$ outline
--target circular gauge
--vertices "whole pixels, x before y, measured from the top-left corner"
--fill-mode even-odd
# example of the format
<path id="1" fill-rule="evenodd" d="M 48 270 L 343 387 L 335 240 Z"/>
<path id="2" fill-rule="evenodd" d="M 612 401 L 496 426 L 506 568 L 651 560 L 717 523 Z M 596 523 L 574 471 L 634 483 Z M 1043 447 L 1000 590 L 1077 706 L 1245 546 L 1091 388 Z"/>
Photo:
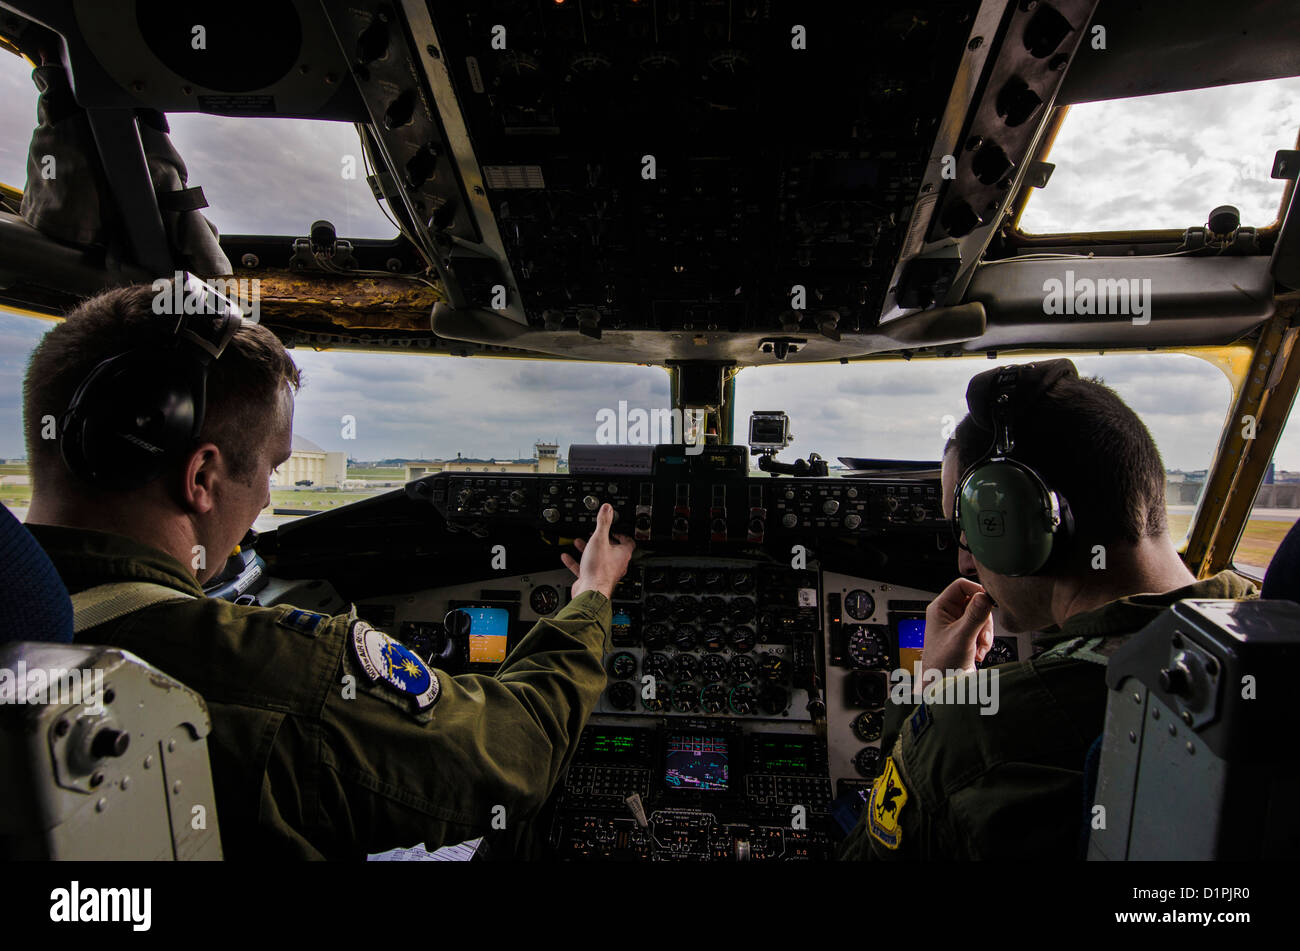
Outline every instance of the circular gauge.
<path id="1" fill-rule="evenodd" d="M 583 52 L 572 59 L 569 65 L 570 72 L 580 80 L 602 80 L 612 65 L 612 61 L 605 55 L 597 52 Z"/>
<path id="2" fill-rule="evenodd" d="M 653 677 L 658 681 L 663 681 L 668 677 L 672 666 L 672 661 L 668 656 L 662 653 L 651 653 L 644 660 L 642 667 L 642 672 Z"/>
<path id="3" fill-rule="evenodd" d="M 695 570 L 691 569 L 679 569 L 672 574 L 673 590 L 681 592 L 693 592 L 697 590 L 697 576 Z"/>
<path id="4" fill-rule="evenodd" d="M 977 666 L 981 669 L 1015 661 L 1016 657 L 1014 642 L 1007 638 L 995 637 L 992 645 L 982 661 Z"/>
<path id="5" fill-rule="evenodd" d="M 701 675 L 706 682 L 713 683 L 724 680 L 728 672 L 728 665 L 724 658 L 715 654 L 710 654 L 701 659 L 700 669 Z"/>
<path id="6" fill-rule="evenodd" d="M 714 592 L 720 592 L 726 587 L 727 577 L 726 570 L 716 568 L 706 570 L 703 575 L 703 583 L 705 591 Z"/>
<path id="7" fill-rule="evenodd" d="M 656 567 L 648 570 L 646 574 L 646 586 L 649 591 L 654 592 L 663 592 L 668 590 L 670 575 L 669 569 L 661 567 Z"/>
<path id="8" fill-rule="evenodd" d="M 694 679 L 699 671 L 699 661 L 694 655 L 686 654 L 679 654 L 673 661 L 672 673 L 675 679 L 686 681 Z"/>
<path id="9" fill-rule="evenodd" d="M 757 707 L 757 693 L 754 687 L 747 684 L 741 684 L 732 690 L 729 697 L 729 704 L 734 713 L 741 715 L 752 715 Z"/>
<path id="10" fill-rule="evenodd" d="M 885 666 L 887 662 L 887 645 L 883 636 L 877 630 L 864 626 L 855 629 L 850 633 L 847 646 L 848 657 L 852 666 L 861 669 L 875 669 Z"/>
<path id="11" fill-rule="evenodd" d="M 684 713 L 693 712 L 697 709 L 698 695 L 695 686 L 689 683 L 679 683 L 672 689 L 671 698 L 673 710 Z"/>
<path id="12" fill-rule="evenodd" d="M 665 620 L 669 616 L 671 607 L 669 600 L 665 595 L 653 595 L 646 599 L 645 608 L 647 620 L 652 622 Z"/>
<path id="13" fill-rule="evenodd" d="M 695 649 L 697 642 L 697 632 L 691 625 L 680 625 L 675 630 L 673 636 L 673 643 L 680 651 L 690 651 Z"/>
<path id="14" fill-rule="evenodd" d="M 611 707 L 620 710 L 628 710 L 633 708 L 636 702 L 637 692 L 633 684 L 627 681 L 619 681 L 611 684 L 607 692 L 607 699 Z"/>
<path id="15" fill-rule="evenodd" d="M 722 650 L 726 645 L 727 641 L 726 634 L 722 627 L 716 625 L 706 628 L 704 635 L 703 646 L 706 651 L 715 652 Z"/>
<path id="16" fill-rule="evenodd" d="M 729 611 L 731 620 L 735 624 L 744 624 L 749 622 L 755 617 L 755 606 L 753 600 L 747 597 L 735 598 L 731 603 Z"/>
<path id="17" fill-rule="evenodd" d="M 648 711 L 654 713 L 658 713 L 664 711 L 667 703 L 658 692 L 655 696 L 647 697 L 643 695 L 641 702 L 643 708 Z M 669 689 L 665 683 L 663 690 L 667 691 Z"/>
<path id="18" fill-rule="evenodd" d="M 875 602 L 871 595 L 864 590 L 856 589 L 846 595 L 844 601 L 844 609 L 848 616 L 855 620 L 864 621 L 875 612 Z"/>
<path id="19" fill-rule="evenodd" d="M 701 690 L 699 697 L 699 704 L 706 713 L 721 713 L 725 708 L 728 701 L 728 689 L 720 684 L 713 683 L 706 686 Z"/>
<path id="20" fill-rule="evenodd" d="M 754 589 L 754 578 L 752 573 L 746 570 L 738 570 L 732 573 L 731 580 L 731 586 L 733 591 L 737 593 L 746 593 Z"/>
<path id="21" fill-rule="evenodd" d="M 789 704 L 789 693 L 785 688 L 769 683 L 759 688 L 758 694 L 758 705 L 762 712 L 769 716 L 775 716 L 785 712 Z"/>
<path id="22" fill-rule="evenodd" d="M 854 735 L 860 740 L 865 743 L 873 742 L 880 739 L 883 727 L 883 717 L 881 713 L 876 711 L 867 711 L 862 713 L 853 721 L 852 728 Z"/>
<path id="23" fill-rule="evenodd" d="M 753 658 L 743 655 L 732 657 L 729 667 L 730 676 L 738 683 L 754 680 L 757 674 L 757 665 Z"/>
<path id="24" fill-rule="evenodd" d="M 559 607 L 560 596 L 556 588 L 550 585 L 539 585 L 532 590 L 529 600 L 530 606 L 535 613 L 540 616 L 548 616 Z"/>
<path id="25" fill-rule="evenodd" d="M 759 655 L 757 666 L 759 679 L 771 683 L 779 683 L 784 682 L 787 676 L 788 666 L 784 658 L 768 653 Z"/>
<path id="26" fill-rule="evenodd" d="M 874 778 L 879 774 L 881 753 L 878 747 L 865 747 L 854 757 L 854 765 L 859 774 L 867 778 Z"/>
<path id="27" fill-rule="evenodd" d="M 621 680 L 629 679 L 635 674 L 637 666 L 637 660 L 635 656 L 627 652 L 620 652 L 612 657 L 609 666 L 611 676 Z"/>
<path id="28" fill-rule="evenodd" d="M 673 601 L 671 610 L 673 618 L 678 621 L 693 621 L 699 618 L 701 612 L 699 599 L 687 595 L 676 597 Z"/>
<path id="29" fill-rule="evenodd" d="M 756 639 L 753 629 L 749 627 L 744 626 L 735 628 L 730 632 L 729 641 L 733 650 L 742 654 L 751 651 L 755 645 Z"/>
<path id="30" fill-rule="evenodd" d="M 710 596 L 703 599 L 702 606 L 702 619 L 707 623 L 715 624 L 722 621 L 727 611 L 727 604 L 721 597 Z"/>
<path id="31" fill-rule="evenodd" d="M 643 638 L 644 647 L 651 650 L 656 650 L 666 646 L 669 641 L 670 635 L 669 628 L 662 624 L 651 624 L 644 629 Z"/>

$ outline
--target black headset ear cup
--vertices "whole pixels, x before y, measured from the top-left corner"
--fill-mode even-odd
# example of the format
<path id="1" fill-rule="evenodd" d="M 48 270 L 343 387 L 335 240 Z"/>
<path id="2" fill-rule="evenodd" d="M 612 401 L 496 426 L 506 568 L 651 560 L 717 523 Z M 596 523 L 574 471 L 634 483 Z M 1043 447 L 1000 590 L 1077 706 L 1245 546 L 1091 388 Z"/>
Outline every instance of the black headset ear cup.
<path id="1" fill-rule="evenodd" d="M 202 380 L 196 378 L 196 371 L 177 360 L 174 352 L 133 351 L 108 359 L 96 367 L 75 393 L 61 425 L 61 451 L 68 468 L 80 477 L 100 486 L 121 489 L 137 487 L 158 478 L 192 443 L 196 434 L 196 390 L 201 394 Z"/>

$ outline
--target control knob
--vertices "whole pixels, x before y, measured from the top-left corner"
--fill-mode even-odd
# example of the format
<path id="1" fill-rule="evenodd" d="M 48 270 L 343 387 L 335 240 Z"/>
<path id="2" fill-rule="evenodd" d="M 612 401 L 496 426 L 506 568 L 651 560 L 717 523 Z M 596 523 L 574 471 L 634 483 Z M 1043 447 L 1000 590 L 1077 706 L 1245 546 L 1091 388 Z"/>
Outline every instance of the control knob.
<path id="1" fill-rule="evenodd" d="M 543 510 L 542 515 L 545 521 L 552 523 L 558 522 L 560 515 L 559 510 L 553 507 L 549 507 Z"/>
<path id="2" fill-rule="evenodd" d="M 588 495 L 583 498 L 583 505 L 590 511 L 595 511 L 600 505 L 599 499 L 592 495 Z"/>
<path id="3" fill-rule="evenodd" d="M 792 512 L 788 512 L 782 516 L 782 524 L 784 528 L 789 529 L 795 528 L 798 524 L 798 516 Z"/>
<path id="4" fill-rule="evenodd" d="M 823 503 L 822 510 L 827 515 L 835 515 L 839 509 L 839 502 L 834 499 L 828 499 Z"/>
<path id="5" fill-rule="evenodd" d="M 855 530 L 861 525 L 861 516 L 855 513 L 850 513 L 844 517 L 844 525 L 848 530 Z"/>

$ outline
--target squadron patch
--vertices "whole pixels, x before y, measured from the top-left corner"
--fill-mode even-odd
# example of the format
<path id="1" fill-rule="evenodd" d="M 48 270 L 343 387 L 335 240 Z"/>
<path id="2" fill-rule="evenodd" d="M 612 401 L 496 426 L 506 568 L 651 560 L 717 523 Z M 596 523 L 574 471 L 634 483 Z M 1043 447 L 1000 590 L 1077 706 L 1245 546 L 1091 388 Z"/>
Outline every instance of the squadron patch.
<path id="1" fill-rule="evenodd" d="M 327 619 L 327 615 L 294 609 L 279 618 L 277 623 L 281 626 L 307 634 L 314 635 L 321 624 Z"/>
<path id="2" fill-rule="evenodd" d="M 435 673 L 416 654 L 387 634 L 377 631 L 364 621 L 357 620 L 352 623 L 349 633 L 356 658 L 366 676 L 373 682 L 381 681 L 394 690 L 413 697 L 417 707 L 422 710 L 432 705 L 440 695 L 440 683 Z"/>
<path id="3" fill-rule="evenodd" d="M 900 817 L 902 809 L 909 798 L 892 755 L 886 759 L 885 769 L 873 784 L 867 805 L 869 834 L 888 849 L 895 850 L 899 847 L 901 836 Z"/>

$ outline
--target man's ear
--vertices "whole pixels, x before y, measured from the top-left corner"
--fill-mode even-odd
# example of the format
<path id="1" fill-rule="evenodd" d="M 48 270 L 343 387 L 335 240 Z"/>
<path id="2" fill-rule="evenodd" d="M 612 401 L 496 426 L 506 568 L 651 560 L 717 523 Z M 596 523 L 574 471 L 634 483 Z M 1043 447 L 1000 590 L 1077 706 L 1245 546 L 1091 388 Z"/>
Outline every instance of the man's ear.
<path id="1" fill-rule="evenodd" d="M 215 508 L 218 483 L 225 476 L 224 461 L 219 448 L 214 443 L 208 442 L 196 447 L 187 458 L 182 473 L 182 482 L 180 488 L 180 500 L 183 507 L 189 512 L 196 514 L 207 514 Z"/>

